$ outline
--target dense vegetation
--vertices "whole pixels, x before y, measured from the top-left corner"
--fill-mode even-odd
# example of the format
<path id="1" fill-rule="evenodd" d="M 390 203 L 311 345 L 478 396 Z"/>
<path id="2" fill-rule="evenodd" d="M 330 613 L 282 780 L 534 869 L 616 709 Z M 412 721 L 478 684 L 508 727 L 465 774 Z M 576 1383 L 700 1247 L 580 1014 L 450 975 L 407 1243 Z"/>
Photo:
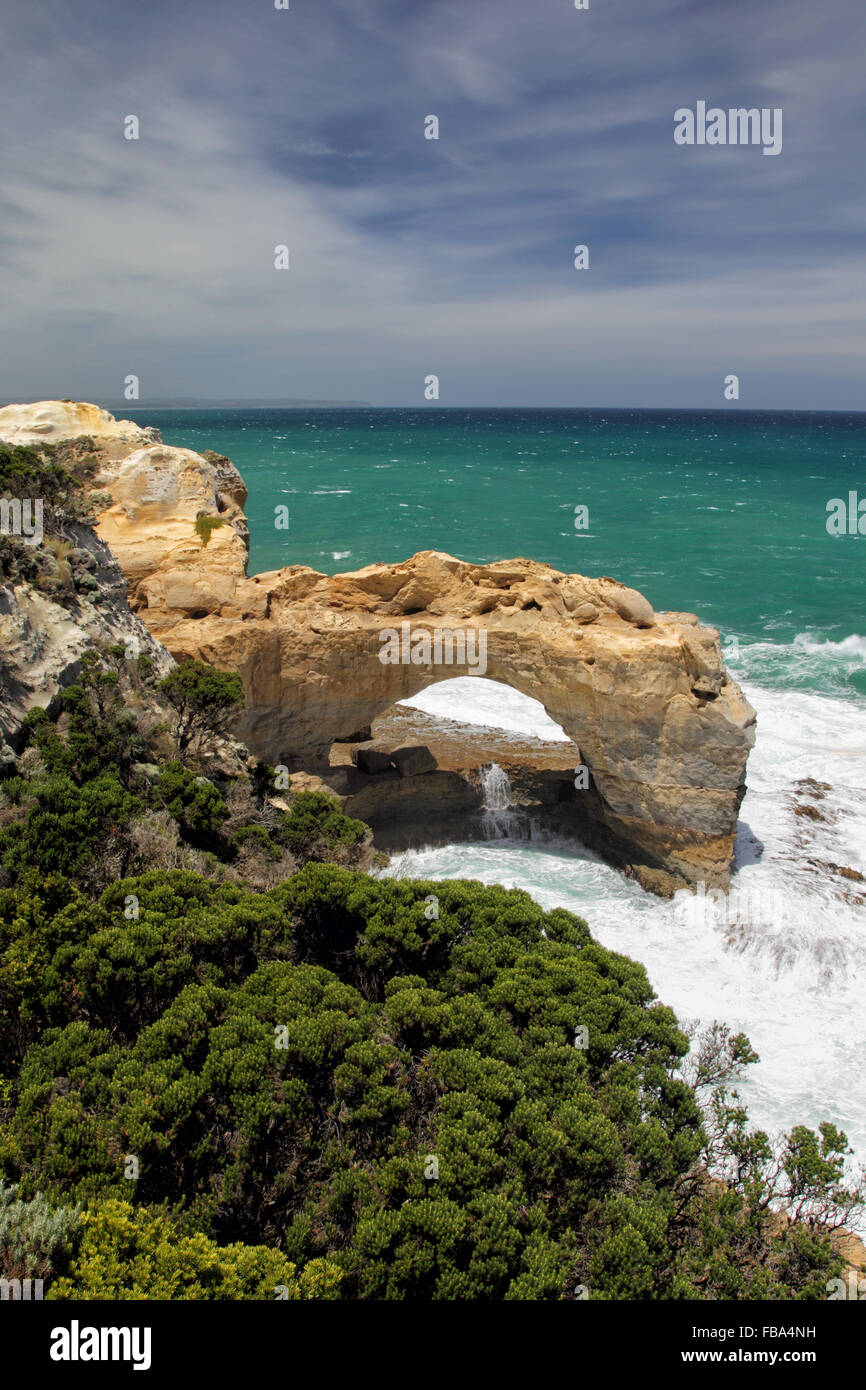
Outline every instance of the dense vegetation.
<path id="1" fill-rule="evenodd" d="M 31 745 L 0 791 L 0 1174 L 0 1262 L 5 1276 L 46 1275 L 48 1297 L 498 1299 L 822 1298 L 841 1265 L 827 1234 L 855 1211 L 860 1195 L 844 1190 L 845 1136 L 799 1128 L 777 1144 L 751 1130 L 731 1083 L 754 1056 L 745 1039 L 717 1026 L 693 1047 L 636 962 L 599 947 L 584 922 L 562 910 L 545 912 L 524 893 L 467 882 L 412 882 L 371 877 L 370 834 L 325 794 L 290 794 L 289 811 L 272 806 L 272 770 L 190 760 L 178 711 L 144 665 L 116 651 L 90 655 L 56 717 L 31 716 Z M 173 683 L 205 709 L 220 681 L 192 668 Z"/>

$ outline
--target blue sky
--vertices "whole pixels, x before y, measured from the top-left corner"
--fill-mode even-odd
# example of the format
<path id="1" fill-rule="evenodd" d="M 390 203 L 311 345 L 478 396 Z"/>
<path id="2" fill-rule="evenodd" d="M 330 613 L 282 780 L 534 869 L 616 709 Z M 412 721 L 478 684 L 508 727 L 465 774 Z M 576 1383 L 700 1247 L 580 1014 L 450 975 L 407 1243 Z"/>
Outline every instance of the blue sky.
<path id="1" fill-rule="evenodd" d="M 0 69 L 0 290 L 3 314 L 0 391 L 3 401 L 52 395 L 118 400 L 128 372 L 141 377 L 141 401 L 177 395 L 362 398 L 379 405 L 422 404 L 424 377 L 439 375 L 441 404 L 723 407 L 723 377 L 740 375 L 740 407 L 866 409 L 866 206 L 864 176 L 866 6 L 859 0 L 592 0 L 587 13 L 562 0 L 296 0 L 281 12 L 268 0 L 6 1 Z M 757 148 L 678 147 L 673 143 L 674 110 L 702 99 L 711 105 L 783 108 L 783 151 L 770 159 Z M 590 270 L 572 268 L 576 243 L 590 245 Z M 291 247 L 291 270 L 272 268 L 278 242 Z M 424 140 L 424 117 L 439 116 L 440 140 Z M 141 139 L 123 139 L 123 120 L 138 115 Z"/>

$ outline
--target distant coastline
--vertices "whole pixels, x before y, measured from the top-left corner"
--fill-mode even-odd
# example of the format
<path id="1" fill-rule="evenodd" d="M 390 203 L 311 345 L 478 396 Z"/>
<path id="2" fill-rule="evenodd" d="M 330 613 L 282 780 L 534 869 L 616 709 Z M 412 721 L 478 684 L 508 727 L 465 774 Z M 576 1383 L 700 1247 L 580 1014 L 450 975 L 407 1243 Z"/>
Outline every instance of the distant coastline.
<path id="1" fill-rule="evenodd" d="M 151 410 L 266 409 L 308 409 L 312 408 L 365 409 L 375 409 L 371 402 L 359 400 L 309 399 L 301 398 L 235 398 L 217 399 L 186 396 L 175 398 L 156 398 L 145 401 L 118 401 L 93 395 L 92 403 L 119 417 L 128 418 L 131 410 Z M 0 402 L 0 406 L 14 403 L 21 404 L 36 404 L 55 398 L 50 396 L 22 397 Z"/>
<path id="2" fill-rule="evenodd" d="M 264 409 L 365 409 L 382 411 L 420 409 L 427 413 L 481 411 L 597 413 L 610 414 L 684 414 L 702 416 L 744 416 L 777 415 L 800 417 L 829 415 L 866 416 L 866 410 L 841 408 L 821 409 L 784 407 L 650 406 L 556 405 L 549 406 L 494 405 L 449 405 L 426 402 L 379 406 L 364 400 L 285 398 L 231 398 L 221 399 L 186 397 L 134 401 L 114 401 L 95 396 L 94 402 L 119 417 L 129 417 L 131 411 L 169 410 Z M 21 399 L 18 403 L 35 403 Z"/>
<path id="3" fill-rule="evenodd" d="M 744 417 L 788 417 L 792 419 L 810 419 L 827 416 L 866 417 L 866 409 L 835 407 L 705 406 L 588 405 L 452 404 L 424 402 L 377 405 L 367 400 L 296 398 L 203 398 L 188 396 L 173 398 L 160 397 L 138 401 L 115 400 L 92 393 L 80 396 L 120 418 L 129 418 L 135 413 L 165 410 L 209 410 L 353 409 L 386 412 L 418 410 L 431 415 L 483 412 L 502 414 L 553 413 L 591 415 L 649 416 Z M 0 408 L 13 404 L 37 404 L 45 400 L 70 399 L 50 393 L 37 397 L 16 393 L 0 398 Z"/>
<path id="4" fill-rule="evenodd" d="M 361 400 L 310 399 L 300 398 L 236 398 L 216 399 L 187 396 L 176 398 L 158 398 L 148 401 L 113 401 L 100 399 L 94 402 L 113 413 L 128 412 L 131 408 L 180 410 L 187 409 L 279 409 L 340 408 L 345 409 L 374 408 L 370 402 Z"/>

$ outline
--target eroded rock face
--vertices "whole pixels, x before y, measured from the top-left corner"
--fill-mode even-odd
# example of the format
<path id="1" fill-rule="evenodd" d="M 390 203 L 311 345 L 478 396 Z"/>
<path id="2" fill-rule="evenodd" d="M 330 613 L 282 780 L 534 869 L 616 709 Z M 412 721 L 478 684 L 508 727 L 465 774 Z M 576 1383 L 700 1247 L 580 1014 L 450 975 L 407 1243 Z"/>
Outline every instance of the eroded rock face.
<path id="1" fill-rule="evenodd" d="M 80 553 L 91 556 L 92 587 L 63 601 L 25 582 L 0 586 L 0 737 L 17 748 L 23 719 L 32 706 L 50 707 L 60 690 L 77 679 L 81 670 L 80 657 L 93 643 L 121 644 L 132 653 L 149 655 L 158 676 L 166 674 L 173 664 L 170 656 L 128 606 L 125 581 L 110 549 L 84 524 L 67 527 L 74 536 Z"/>
<path id="2" fill-rule="evenodd" d="M 231 609 L 232 597 L 245 576 L 248 554 L 248 529 L 243 509 L 247 494 L 237 469 L 218 454 L 200 455 L 188 449 L 170 447 L 159 443 L 133 449 L 120 460 L 105 458 L 94 483 L 111 495 L 112 505 L 99 516 L 98 532 L 118 559 L 129 586 L 131 605 L 139 608 L 196 617 Z"/>
<path id="3" fill-rule="evenodd" d="M 536 698 L 577 745 L 591 778 L 584 809 L 598 847 L 661 893 L 693 881 L 727 884 L 748 753 L 755 740 L 755 713 L 724 669 L 718 634 L 687 613 L 656 614 L 644 596 L 612 579 L 566 574 L 525 558 L 477 566 L 436 550 L 332 577 L 297 565 L 247 578 L 246 490 L 229 460 L 133 439 L 122 421 L 115 437 L 104 425 L 98 454 L 105 464 L 97 482 L 113 499 L 99 519 L 98 532 L 115 553 L 129 585 L 130 604 L 174 657 L 195 656 L 241 674 L 247 706 L 236 731 L 260 758 L 294 767 L 324 765 L 331 742 L 370 725 L 383 711 L 438 681 L 477 673 Z M 10 409 L 22 431 L 30 406 L 0 410 L 0 438 Z M 222 520 L 204 542 L 195 525 L 202 516 Z"/>

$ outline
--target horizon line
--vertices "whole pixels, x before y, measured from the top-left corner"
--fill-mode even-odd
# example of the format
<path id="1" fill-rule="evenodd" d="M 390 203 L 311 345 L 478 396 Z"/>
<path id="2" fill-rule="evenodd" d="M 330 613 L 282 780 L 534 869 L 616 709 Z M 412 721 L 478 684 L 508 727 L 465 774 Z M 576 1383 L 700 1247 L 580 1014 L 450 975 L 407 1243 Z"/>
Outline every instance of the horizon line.
<path id="1" fill-rule="evenodd" d="M 94 405 L 112 413 L 136 411 L 246 409 L 262 411 L 286 410 L 347 410 L 394 411 L 416 410 L 430 413 L 473 410 L 517 413 L 531 411 L 681 413 L 728 415 L 757 414 L 823 415 L 834 414 L 866 416 L 866 407 L 811 407 L 727 405 L 721 406 L 573 405 L 569 404 L 525 405 L 476 403 L 459 405 L 423 402 L 379 405 L 367 401 L 318 398 L 245 398 L 239 397 L 187 399 L 157 398 L 151 402 L 112 401 L 107 398 L 41 396 L 6 400 L 0 404 L 0 409 L 51 402 Z"/>
<path id="2" fill-rule="evenodd" d="M 685 413 L 745 414 L 749 413 L 866 415 L 866 407 L 715 406 L 573 405 L 552 404 L 544 405 L 509 405 L 482 403 L 447 405 L 440 403 L 408 403 L 380 405 L 364 401 L 317 400 L 275 399 L 273 404 L 262 404 L 260 398 L 205 398 L 191 404 L 173 403 L 170 398 L 150 404 L 140 402 L 106 403 L 103 408 L 140 410 L 245 408 L 261 410 L 294 409 L 417 410 L 433 413 L 439 411 L 484 410 L 507 412 L 546 411 L 579 411 Z"/>

